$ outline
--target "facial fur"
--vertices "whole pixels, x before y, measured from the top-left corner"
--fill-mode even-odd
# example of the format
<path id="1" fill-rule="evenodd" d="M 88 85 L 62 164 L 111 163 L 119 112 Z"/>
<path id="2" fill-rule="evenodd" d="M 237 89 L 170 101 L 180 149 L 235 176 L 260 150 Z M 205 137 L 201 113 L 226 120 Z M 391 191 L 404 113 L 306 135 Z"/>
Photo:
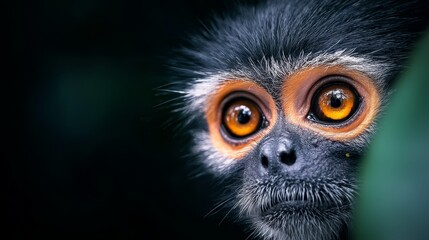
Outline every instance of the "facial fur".
<path id="1" fill-rule="evenodd" d="M 192 38 L 189 47 L 182 50 L 182 56 L 175 65 L 188 80 L 186 87 L 180 90 L 185 101 L 182 110 L 191 120 L 200 123 L 198 128 L 193 130 L 194 150 L 206 168 L 217 177 L 233 179 L 233 201 L 231 205 L 239 217 L 251 225 L 253 236 L 269 239 L 337 239 L 346 236 L 352 219 L 353 206 L 359 187 L 358 169 L 360 158 L 371 141 L 377 126 L 377 120 L 385 108 L 392 90 L 393 81 L 402 70 L 413 44 L 427 23 L 421 18 L 427 9 L 424 1 L 395 1 L 391 0 L 377 1 L 362 0 L 320 1 L 281 1 L 262 1 L 255 5 L 239 5 L 230 15 L 214 19 L 211 28 Z M 346 72 L 356 72 L 369 79 L 377 95 L 377 114 L 359 135 L 342 140 L 327 136 L 317 130 L 294 124 L 284 106 L 283 88 L 294 75 L 306 69 L 320 68 L 330 68 L 340 67 Z M 227 154 L 214 142 L 207 114 L 217 107 L 210 104 L 213 98 L 229 82 L 243 79 L 264 89 L 271 98 L 275 109 L 270 109 L 276 118 L 268 122 L 270 129 L 255 140 L 246 142 L 248 147 L 238 150 L 245 153 L 237 157 L 232 153 Z M 319 126 L 303 118 L 304 125 Z M 242 143 L 233 143 L 232 150 Z M 362 104 L 368 104 L 363 98 Z M 222 131 L 220 127 L 214 131 Z"/>

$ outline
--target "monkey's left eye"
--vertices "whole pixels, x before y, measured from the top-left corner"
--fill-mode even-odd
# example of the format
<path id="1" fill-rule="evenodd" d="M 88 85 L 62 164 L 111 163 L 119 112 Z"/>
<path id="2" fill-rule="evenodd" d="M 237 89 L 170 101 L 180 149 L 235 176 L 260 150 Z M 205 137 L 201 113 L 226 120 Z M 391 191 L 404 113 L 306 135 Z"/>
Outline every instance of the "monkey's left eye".
<path id="1" fill-rule="evenodd" d="M 257 132 L 260 128 L 262 124 L 263 120 L 263 115 L 260 109 L 256 103 L 249 99 L 243 98 L 240 98 L 232 100 L 225 105 L 222 116 L 222 122 L 223 126 L 228 133 L 234 137 L 241 138 L 249 136 Z"/>
<path id="2" fill-rule="evenodd" d="M 324 86 L 318 90 L 312 100 L 309 118 L 326 123 L 337 123 L 345 121 L 351 117 L 352 117 L 358 108 L 360 101 L 360 97 L 354 88 L 347 84 L 339 83 L 335 83 L 333 84 L 329 84 Z"/>

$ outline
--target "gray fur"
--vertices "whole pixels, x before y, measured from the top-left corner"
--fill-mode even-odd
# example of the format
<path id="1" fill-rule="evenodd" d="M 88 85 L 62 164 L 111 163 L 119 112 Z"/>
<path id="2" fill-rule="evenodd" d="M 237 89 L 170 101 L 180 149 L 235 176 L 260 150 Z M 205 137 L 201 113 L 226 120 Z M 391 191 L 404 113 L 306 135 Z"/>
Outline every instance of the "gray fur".
<path id="1" fill-rule="evenodd" d="M 424 0 L 402 1 L 342 0 L 338 1 L 320 0 L 299 1 L 266 0 L 254 5 L 239 5 L 231 14 L 216 18 L 211 26 L 190 40 L 190 46 L 182 50 L 183 54 L 174 66 L 187 79 L 186 86 L 174 91 L 180 94 L 184 103 L 181 109 L 187 119 L 186 123 L 197 122 L 197 129 L 193 130 L 194 145 L 193 149 L 205 167 L 216 176 L 232 179 L 229 209 L 236 210 L 236 215 L 252 227 L 251 236 L 267 239 L 308 239 L 329 240 L 347 237 L 341 231 L 350 227 L 354 201 L 358 192 L 358 167 L 360 157 L 369 145 L 377 127 L 377 117 L 363 133 L 347 142 L 333 141 L 309 130 L 299 128 L 288 122 L 282 115 L 280 90 L 288 76 L 302 69 L 323 66 L 340 66 L 366 74 L 373 80 L 381 96 L 381 112 L 385 109 L 392 90 L 392 84 L 403 68 L 409 52 L 426 23 L 423 17 L 428 9 Z M 211 141 L 204 118 L 208 99 L 225 80 L 248 78 L 266 89 L 276 102 L 279 118 L 271 133 L 261 140 L 247 156 L 240 160 L 231 159 L 216 150 Z M 259 171 L 261 145 L 274 144 L 284 138 L 291 140 L 297 153 L 297 163 L 286 170 L 273 171 L 268 174 Z M 303 201 L 306 205 L 300 206 Z"/>

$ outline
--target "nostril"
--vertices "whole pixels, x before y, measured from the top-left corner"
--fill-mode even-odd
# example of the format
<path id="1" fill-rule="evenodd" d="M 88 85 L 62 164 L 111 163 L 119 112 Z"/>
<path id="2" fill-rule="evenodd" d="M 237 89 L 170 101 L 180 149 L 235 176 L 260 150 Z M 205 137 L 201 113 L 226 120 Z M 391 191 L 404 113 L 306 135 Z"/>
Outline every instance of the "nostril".
<path id="1" fill-rule="evenodd" d="M 268 156 L 267 158 L 264 154 L 261 158 L 261 163 L 264 168 L 268 168 L 268 163 L 269 165 L 268 160 Z"/>
<path id="2" fill-rule="evenodd" d="M 292 152 L 288 153 L 284 151 L 282 151 L 279 156 L 280 157 L 280 161 L 285 164 L 288 165 L 292 165 L 294 164 L 296 160 L 296 156 L 295 151 L 290 151 Z"/>

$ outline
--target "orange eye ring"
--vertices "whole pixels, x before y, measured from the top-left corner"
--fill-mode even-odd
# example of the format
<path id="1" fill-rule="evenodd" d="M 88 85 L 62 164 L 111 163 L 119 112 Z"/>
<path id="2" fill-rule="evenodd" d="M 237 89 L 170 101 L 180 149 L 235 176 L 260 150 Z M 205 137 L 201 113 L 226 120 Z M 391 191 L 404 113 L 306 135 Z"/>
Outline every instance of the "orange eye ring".
<path id="1" fill-rule="evenodd" d="M 352 117 L 358 108 L 360 103 L 360 97 L 354 88 L 346 84 L 342 83 L 332 83 L 324 86 L 317 90 L 316 94 L 313 97 L 310 111 L 309 118 L 314 120 L 329 124 L 330 123 L 336 123 L 345 121 L 351 117 Z"/>
<path id="2" fill-rule="evenodd" d="M 275 103 L 270 94 L 263 88 L 251 80 L 245 79 L 225 79 L 207 99 L 207 107 L 205 113 L 211 141 L 214 147 L 225 156 L 231 159 L 240 159 L 253 149 L 256 144 L 267 134 L 271 131 L 277 120 L 277 108 Z M 255 117 L 254 123 L 250 124 L 248 129 L 239 131 L 235 129 L 234 118 L 227 122 L 226 117 L 229 108 L 234 109 L 232 105 L 236 104 L 240 105 L 240 100 L 245 100 L 251 102 L 244 104 L 254 113 L 259 113 L 260 117 Z M 254 111 L 252 106 L 255 106 Z M 228 125 L 230 130 L 228 131 Z"/>
<path id="3" fill-rule="evenodd" d="M 262 124 L 263 116 L 260 109 L 256 103 L 248 99 L 244 98 L 237 98 L 239 99 L 234 99 L 226 104 L 223 112 L 222 121 L 223 126 L 230 135 L 234 137 L 241 138 L 249 136 L 257 132 L 260 128 Z"/>
<path id="4" fill-rule="evenodd" d="M 286 78 L 282 88 L 282 105 L 286 119 L 292 124 L 315 132 L 327 138 L 337 141 L 346 141 L 355 138 L 364 133 L 376 118 L 379 112 L 381 101 L 380 95 L 378 89 L 373 80 L 367 75 L 361 72 L 337 65 L 339 66 L 320 66 L 301 69 Z M 313 96 L 317 96 L 318 90 L 331 83 L 342 83 L 354 90 L 357 97 L 357 104 L 354 103 L 350 114 L 346 112 L 335 117 L 330 114 L 328 119 L 330 122 L 323 118 L 318 119 L 315 113 L 318 107 L 313 107 L 320 104 L 313 101 Z M 344 117 L 343 120 L 338 120 Z"/>

